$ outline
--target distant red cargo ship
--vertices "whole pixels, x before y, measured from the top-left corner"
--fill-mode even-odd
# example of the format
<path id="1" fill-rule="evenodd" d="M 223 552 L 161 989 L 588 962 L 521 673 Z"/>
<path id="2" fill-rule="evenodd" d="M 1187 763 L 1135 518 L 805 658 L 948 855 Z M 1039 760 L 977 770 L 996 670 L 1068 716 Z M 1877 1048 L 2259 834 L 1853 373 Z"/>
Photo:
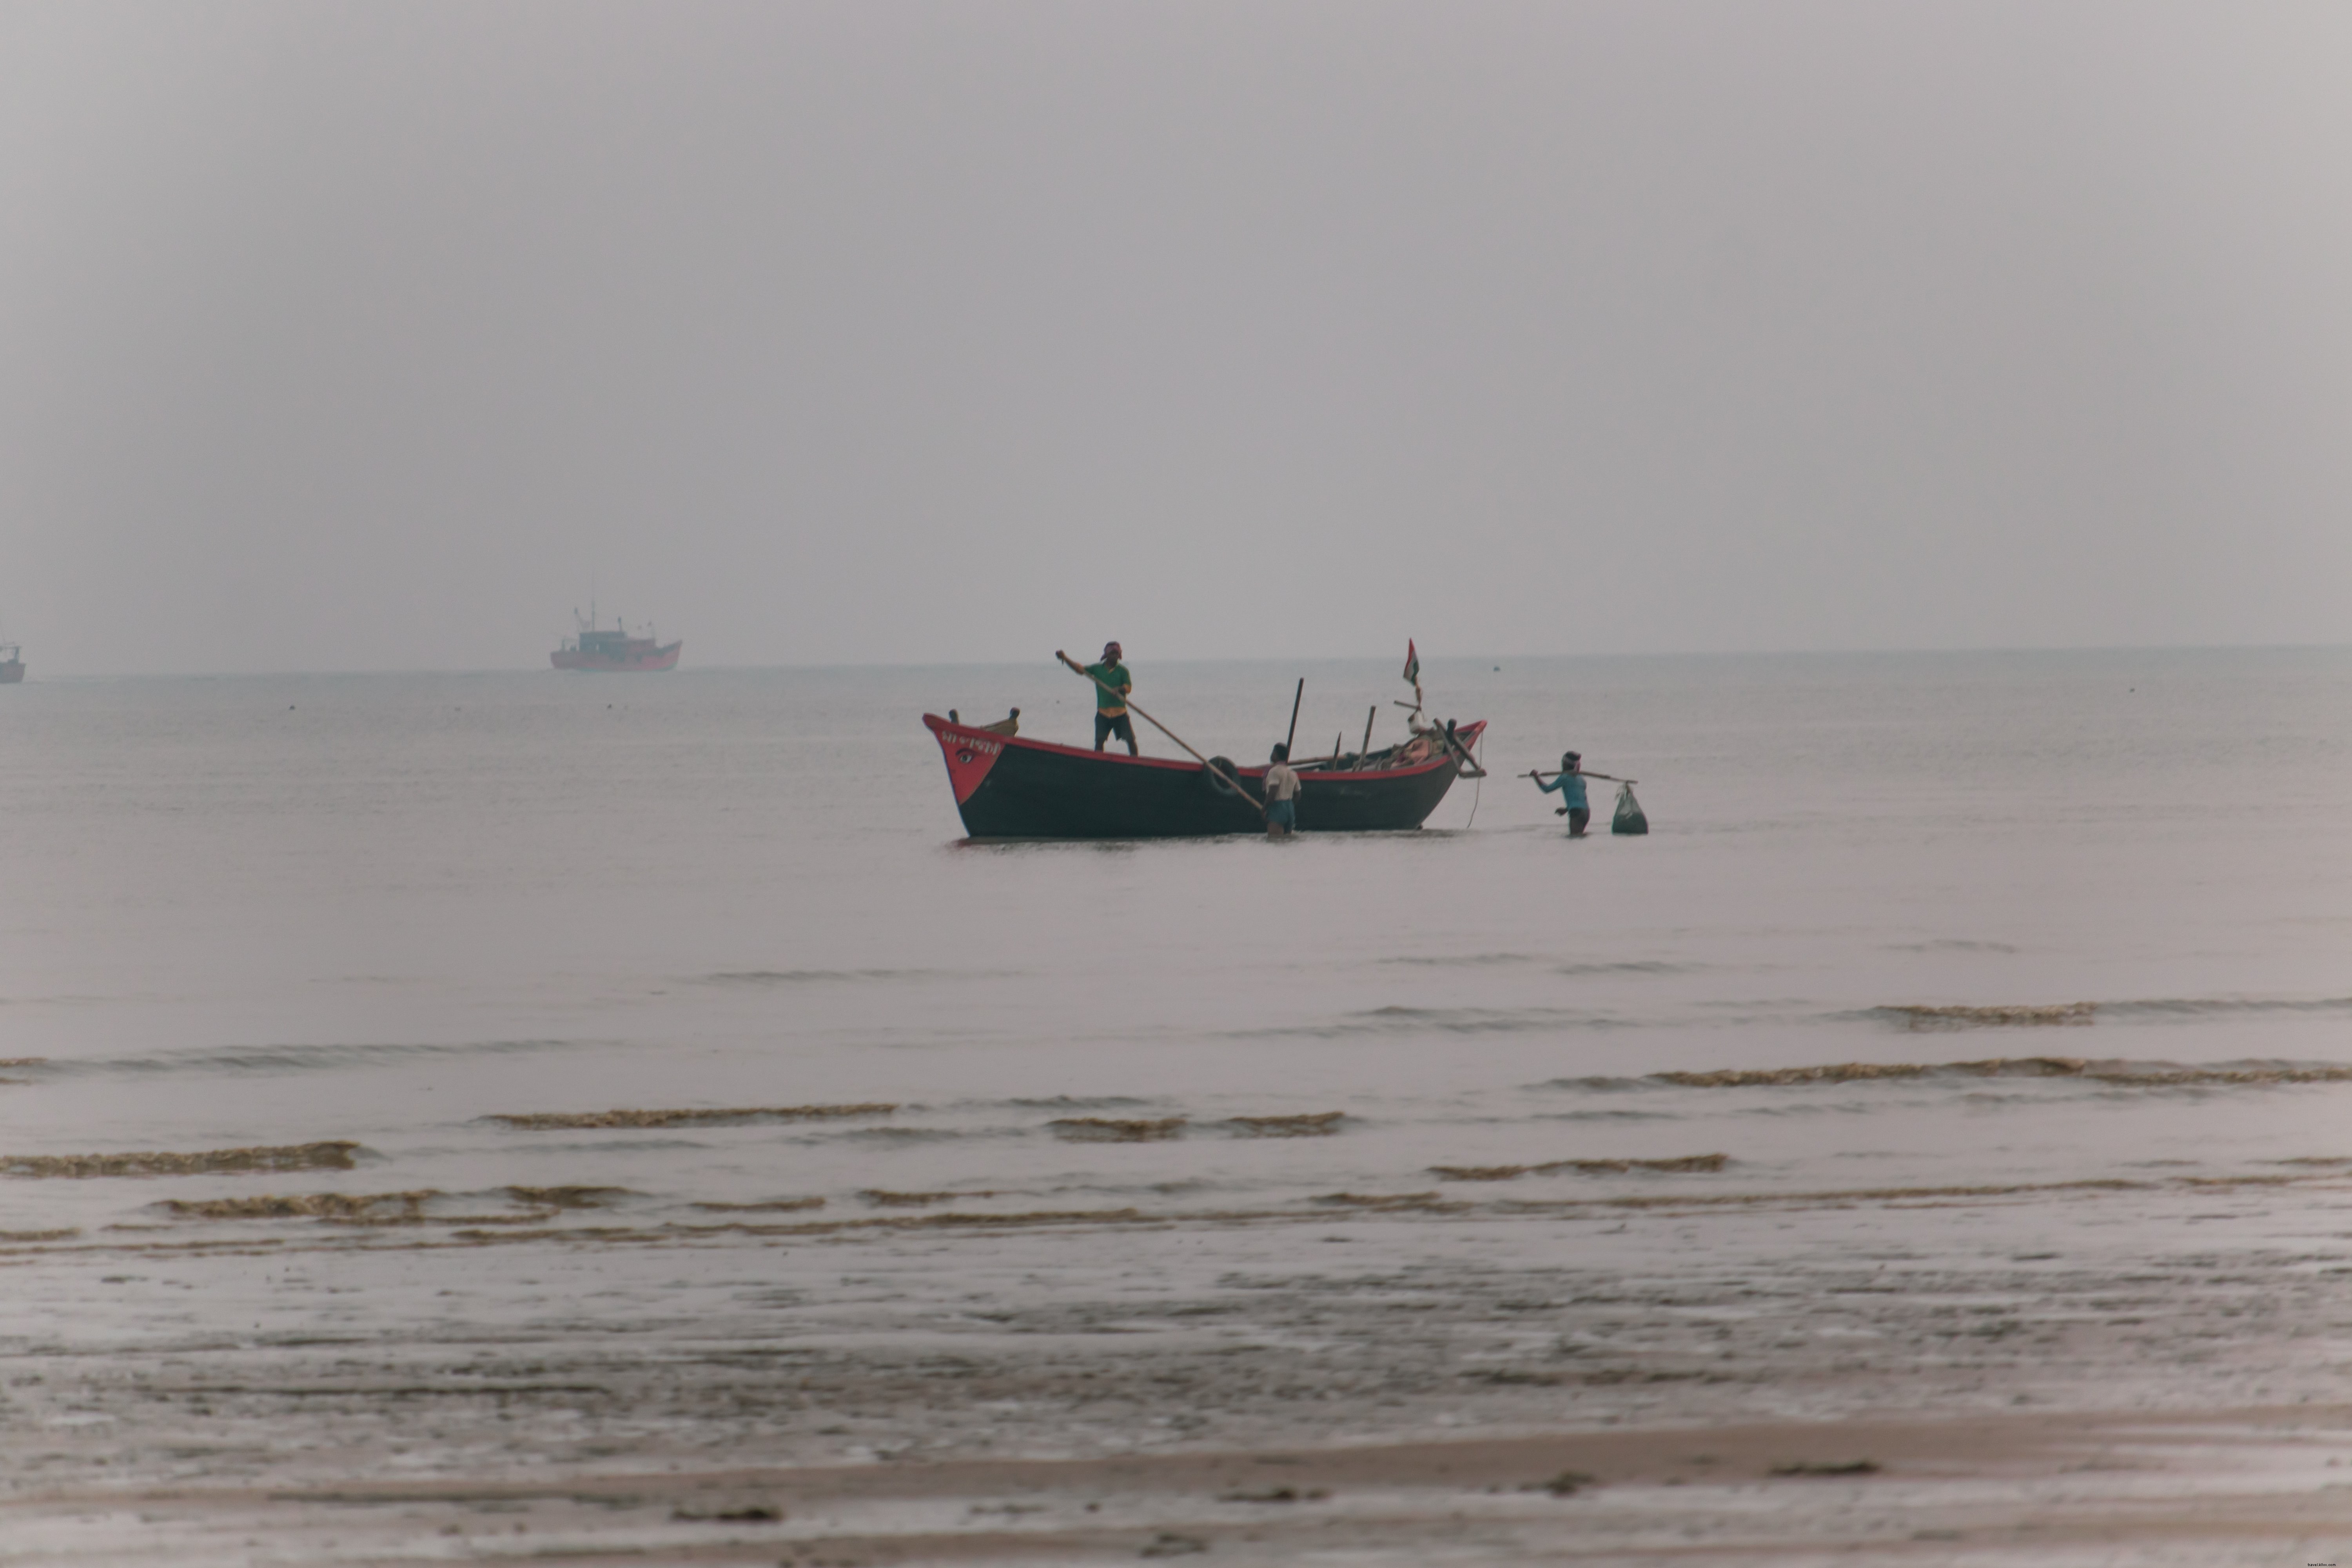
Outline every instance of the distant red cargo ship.
<path id="1" fill-rule="evenodd" d="M 596 629 L 593 614 L 586 626 L 550 657 L 555 668 L 595 672 L 648 672 L 671 670 L 677 664 L 683 639 L 664 645 L 653 637 L 632 637 L 617 624 L 613 630 Z"/>

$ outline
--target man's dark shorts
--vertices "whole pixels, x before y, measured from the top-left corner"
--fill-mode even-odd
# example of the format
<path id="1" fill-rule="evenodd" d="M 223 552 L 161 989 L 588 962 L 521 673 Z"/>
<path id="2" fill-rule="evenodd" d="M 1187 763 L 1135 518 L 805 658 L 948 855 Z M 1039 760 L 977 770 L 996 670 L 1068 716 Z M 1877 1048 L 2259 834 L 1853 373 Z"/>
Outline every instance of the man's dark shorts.
<path id="1" fill-rule="evenodd" d="M 1584 834 L 1591 815 L 1589 808 L 1579 807 L 1569 810 L 1569 823 L 1571 836 L 1580 836 Z"/>
<path id="2" fill-rule="evenodd" d="M 1095 744 L 1099 747 L 1110 737 L 1114 735 L 1131 745 L 1136 742 L 1129 715 L 1123 713 L 1113 716 L 1097 711 L 1095 717 Z"/>

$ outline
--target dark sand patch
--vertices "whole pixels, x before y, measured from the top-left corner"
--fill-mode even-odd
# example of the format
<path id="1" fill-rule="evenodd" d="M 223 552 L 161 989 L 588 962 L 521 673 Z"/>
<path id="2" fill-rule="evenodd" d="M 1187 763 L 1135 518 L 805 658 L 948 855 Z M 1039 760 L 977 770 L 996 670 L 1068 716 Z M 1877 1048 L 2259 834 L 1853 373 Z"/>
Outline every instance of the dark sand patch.
<path id="1" fill-rule="evenodd" d="M 1329 1207 L 1379 1212 L 1416 1211 L 1441 1213 L 1464 1211 L 1471 1205 L 1447 1200 L 1435 1191 L 1419 1193 L 1371 1194 L 1340 1192 L 1317 1195 L 1313 1200 L 1314 1204 Z"/>
<path id="2" fill-rule="evenodd" d="M 420 1215 L 424 1203 L 441 1195 L 436 1189 L 366 1194 L 272 1194 L 207 1200 L 164 1200 L 155 1205 L 174 1217 L 215 1220 L 301 1217 L 324 1218 L 374 1218 L 390 1215 Z"/>
<path id="3" fill-rule="evenodd" d="M 620 1198 L 635 1195 L 630 1189 L 615 1186 L 567 1185 L 549 1187 L 509 1186 L 502 1190 L 514 1201 L 537 1207 L 564 1209 L 591 1209 L 610 1207 Z"/>
<path id="4" fill-rule="evenodd" d="M 2094 1022 L 2097 1005 L 2089 1001 L 2047 1005 L 1898 1005 L 1873 1010 L 1880 1016 L 1902 1021 L 1907 1028 L 1916 1031 L 1995 1027 L 2087 1026 Z"/>
<path id="5" fill-rule="evenodd" d="M 1227 1125 L 1235 1128 L 1241 1135 L 1255 1137 L 1305 1137 L 1335 1135 L 1346 1112 L 1334 1112 L 1255 1117 L 1240 1116 L 1228 1119 Z"/>
<path id="6" fill-rule="evenodd" d="M 1620 1174 L 1636 1172 L 1670 1173 L 1711 1173 L 1723 1171 L 1729 1158 L 1722 1152 L 1661 1159 L 1597 1159 L 1559 1161 L 1541 1163 L 1486 1166 L 1432 1166 L 1429 1171 L 1445 1180 L 1462 1182 L 1485 1182 L 1512 1180 L 1526 1174 L 1549 1175 L 1572 1172 L 1583 1174 Z"/>
<path id="7" fill-rule="evenodd" d="M 1883 1468 L 1877 1462 L 1864 1458 L 1840 1462 L 1805 1461 L 1792 1461 L 1771 1466 L 1768 1473 L 1770 1477 L 1849 1477 L 1879 1474 Z"/>
<path id="8" fill-rule="evenodd" d="M 1163 1119 L 1130 1120 L 1087 1117 L 1055 1119 L 1047 1124 L 1058 1137 L 1074 1142 L 1124 1142 L 1170 1141 L 1181 1137 L 1189 1119 L 1181 1116 Z"/>
<path id="9" fill-rule="evenodd" d="M 898 1109 L 897 1103 L 872 1102 L 853 1104 L 725 1109 L 619 1110 L 580 1113 L 494 1113 L 486 1118 L 515 1128 L 531 1130 L 639 1128 L 720 1125 L 763 1121 L 784 1121 L 889 1115 Z"/>
<path id="10" fill-rule="evenodd" d="M 0 1157 L 0 1174 L 36 1178 L 131 1177 L 354 1168 L 352 1152 L 360 1147 L 356 1142 L 335 1141 L 292 1146 L 252 1147 L 189 1153 L 142 1152 L 110 1154 Z"/>
<path id="11" fill-rule="evenodd" d="M 1919 1079 L 1946 1074 L 1991 1078 L 2069 1079 L 2125 1087 L 2262 1086 L 2352 1081 L 2352 1066 L 2261 1066 L 2240 1068 L 2177 1068 L 2164 1065 L 2046 1057 L 1928 1063 L 1847 1063 L 1766 1069 L 1727 1069 L 1702 1072 L 1667 1071 L 1650 1075 L 1652 1080 L 1688 1088 L 1728 1088 Z"/>

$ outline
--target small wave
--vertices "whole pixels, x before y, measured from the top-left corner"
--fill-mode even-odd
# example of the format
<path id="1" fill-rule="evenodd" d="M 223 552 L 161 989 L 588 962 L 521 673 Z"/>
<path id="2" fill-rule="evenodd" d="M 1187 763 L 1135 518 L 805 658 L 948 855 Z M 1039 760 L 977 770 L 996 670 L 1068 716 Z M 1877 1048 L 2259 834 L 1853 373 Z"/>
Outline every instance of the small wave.
<path id="1" fill-rule="evenodd" d="M 864 1189 L 856 1194 L 865 1202 L 879 1207 L 925 1207 L 932 1205 L 967 1199 L 992 1198 L 1000 1194 L 994 1190 L 916 1192 L 899 1192 L 877 1189 Z"/>
<path id="2" fill-rule="evenodd" d="M 1355 1036 L 1413 1034 L 1433 1031 L 1454 1034 L 1486 1034 L 1633 1027 L 1631 1021 L 1613 1015 L 1570 1009 L 1543 1007 L 1504 1009 L 1474 1007 L 1437 1008 L 1392 1005 L 1347 1016 L 1329 1024 L 1294 1026 L 1228 1032 L 1223 1037 L 1236 1039 L 1277 1038 L 1342 1038 Z"/>
<path id="3" fill-rule="evenodd" d="M 2021 950 L 2006 942 L 1957 939 L 1939 939 L 1909 943 L 1891 944 L 1890 951 L 1919 952 L 1948 952 L 2014 954 Z"/>
<path id="4" fill-rule="evenodd" d="M 1374 1212 L 1460 1212 L 1468 1208 L 1468 1205 L 1444 1199 L 1437 1191 L 1418 1193 L 1367 1194 L 1345 1192 L 1319 1194 L 1311 1200 L 1314 1204 L 1329 1207 Z"/>
<path id="5" fill-rule="evenodd" d="M 736 1221 L 703 1226 L 664 1226 L 662 1234 L 705 1234 L 730 1232 L 761 1236 L 821 1237 L 882 1230 L 965 1230 L 977 1231 L 1072 1226 L 1139 1224 L 1162 1225 L 1193 1216 L 1158 1214 L 1131 1207 L 1106 1210 L 1034 1211 L 1005 1214 L 956 1213 L 869 1216 L 856 1219 L 812 1221 L 773 1226 L 757 1226 Z M 570 1238 L 579 1233 L 551 1232 L 546 1235 Z"/>
<path id="6" fill-rule="evenodd" d="M 1899 1005 L 1864 1009 L 1864 1017 L 1898 1022 L 1913 1032 L 1991 1027 L 2090 1026 L 2098 1005 L 2087 1001 L 2047 1005 Z"/>
<path id="7" fill-rule="evenodd" d="M 1481 953 L 1447 956 L 1402 956 L 1378 961 L 1384 966 L 1456 968 L 1496 967 L 1541 964 L 1550 973 L 1565 975 L 1639 974 L 1669 974 L 1691 973 L 1708 966 L 1665 961 L 1557 962 L 1540 955 L 1519 953 Z"/>
<path id="8" fill-rule="evenodd" d="M 1056 1096 L 1038 1099 L 1015 1099 L 995 1101 L 970 1102 L 988 1106 L 1001 1106 L 1028 1110 L 1079 1110 L 1124 1109 L 1146 1106 L 1155 1102 L 1149 1100 L 1119 1096 L 1081 1097 Z"/>
<path id="9" fill-rule="evenodd" d="M 1930 1063 L 1848 1063 L 1767 1069 L 1725 1069 L 1703 1072 L 1660 1072 L 1651 1076 L 1655 1081 L 1683 1088 L 1733 1088 L 1916 1079 L 1943 1076 L 1986 1078 L 2048 1078 L 2075 1079 L 2124 1087 L 2249 1086 L 2352 1081 L 2352 1065 L 2264 1063 L 2182 1067 L 2169 1064 L 2044 1057 Z"/>
<path id="10" fill-rule="evenodd" d="M 1229 1118 L 1226 1124 L 1237 1129 L 1242 1136 L 1288 1138 L 1334 1135 L 1339 1130 L 1338 1124 L 1346 1118 L 1343 1111 L 1303 1115 L 1239 1116 Z"/>
<path id="11" fill-rule="evenodd" d="M 1001 1135 L 1001 1130 L 973 1130 L 897 1125 L 859 1128 L 830 1136 L 866 1142 L 896 1146 L 908 1144 L 936 1142 Z"/>
<path id="12" fill-rule="evenodd" d="M 454 1043 L 398 1043 L 232 1047 L 184 1050 L 156 1055 L 44 1063 L 51 1071 L 66 1076 L 109 1074 L 139 1075 L 186 1072 L 268 1073 L 340 1069 L 420 1058 L 481 1056 L 563 1049 L 604 1043 L 559 1039 L 526 1039 Z"/>
<path id="13" fill-rule="evenodd" d="M 1074 1142 L 1124 1142 L 1170 1141 L 1181 1137 L 1189 1119 L 1181 1116 L 1165 1119 L 1127 1120 L 1087 1117 L 1056 1119 L 1047 1124 L 1058 1137 Z"/>
<path id="14" fill-rule="evenodd" d="M 2100 1020 L 2170 1020 L 2246 1015 L 2336 1015 L 2352 1013 L 2352 998 L 2220 997 L 2216 998 L 2147 998 L 2102 1002 L 2082 1001 L 2052 1005 L 1893 1005 L 1833 1016 L 1896 1024 L 1913 1032 L 1991 1027 L 2085 1026 Z"/>
<path id="15" fill-rule="evenodd" d="M 2139 999 L 2098 1004 L 2098 1011 L 2101 1016 L 2153 1018 L 2198 1017 L 2247 1014 L 2352 1014 L 2352 998 L 2293 999 L 2289 998 L 2191 998 L 2188 999 Z"/>
<path id="16" fill-rule="evenodd" d="M 566 1185 L 551 1187 L 509 1186 L 502 1191 L 515 1202 L 536 1207 L 562 1209 L 595 1209 L 611 1207 L 621 1198 L 637 1195 L 629 1189 L 614 1186 Z"/>
<path id="17" fill-rule="evenodd" d="M 382 1194 L 318 1194 L 289 1195 L 274 1194 L 205 1200 L 165 1200 L 155 1205 L 173 1217 L 223 1220 L 298 1217 L 326 1218 L 375 1218 L 391 1215 L 420 1216 L 425 1204 L 444 1194 L 434 1188 Z"/>
<path id="18" fill-rule="evenodd" d="M 1650 1076 L 1656 1081 L 1685 1088 L 1732 1088 L 1921 1079 L 1940 1074 L 1958 1074 L 1983 1077 L 2081 1077 L 2089 1064 L 2075 1058 L 2026 1058 L 1935 1064 L 1857 1062 L 1764 1069 L 1723 1069 L 1712 1071 L 1664 1071 Z"/>
<path id="19" fill-rule="evenodd" d="M 493 1113 L 485 1118 L 520 1130 L 584 1129 L 724 1125 L 747 1122 L 805 1121 L 892 1114 L 898 1109 L 897 1103 L 874 1102 L 855 1104 L 725 1109 L 622 1110 L 577 1113 Z"/>
<path id="20" fill-rule="evenodd" d="M 976 977 L 970 972 L 920 968 L 870 968 L 863 969 L 812 969 L 714 972 L 692 978 L 696 983 L 724 985 L 783 986 L 814 984 L 917 981 Z"/>
<path id="21" fill-rule="evenodd" d="M 814 1210 L 826 1206 L 827 1200 L 820 1195 L 796 1198 L 738 1203 L 709 1201 L 697 1202 L 690 1205 L 698 1210 L 724 1212 L 761 1212 Z"/>
<path id="22" fill-rule="evenodd" d="M 330 1141 L 294 1146 L 258 1146 L 189 1153 L 150 1152 L 85 1155 L 0 1157 L 0 1173 L 32 1178 L 145 1177 L 149 1176 L 354 1168 L 353 1152 L 361 1147 L 354 1142 Z"/>
<path id="23" fill-rule="evenodd" d="M 1620 1174 L 1642 1172 L 1666 1173 L 1715 1173 L 1724 1170 L 1729 1159 L 1723 1152 L 1658 1159 L 1589 1159 L 1559 1161 L 1541 1163 L 1487 1166 L 1432 1166 L 1429 1170 L 1444 1181 L 1482 1182 L 1514 1180 L 1525 1174 L 1548 1175 L 1574 1172 L 1582 1174 Z"/>

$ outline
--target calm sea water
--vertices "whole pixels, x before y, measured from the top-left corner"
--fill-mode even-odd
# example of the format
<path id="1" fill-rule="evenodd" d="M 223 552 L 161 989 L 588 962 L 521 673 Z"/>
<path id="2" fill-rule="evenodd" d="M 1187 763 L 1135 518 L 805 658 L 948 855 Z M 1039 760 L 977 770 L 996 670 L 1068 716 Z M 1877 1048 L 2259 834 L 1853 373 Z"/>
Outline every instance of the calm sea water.
<path id="1" fill-rule="evenodd" d="M 427 1214 L 476 1215 L 510 1189 L 606 1186 L 639 1227 L 709 1221 L 714 1205 L 825 1199 L 829 1215 L 873 1212 L 878 1193 L 961 1194 L 967 1211 L 1283 1205 L 1336 1194 L 1495 1195 L 1501 1166 L 1512 1197 L 2118 1181 L 2187 1169 L 2227 1178 L 2352 1155 L 2352 653 L 2328 650 L 1427 662 L 1432 711 L 1491 721 L 1484 785 L 1463 782 L 1419 835 L 1152 844 L 966 846 L 922 711 L 1022 712 L 1024 734 L 1083 740 L 1089 703 L 1054 667 L 745 671 L 39 681 L 0 694 L 8 808 L 0 849 L 0 1156 L 356 1143 L 352 1170 L 0 1181 L 6 1231 L 236 1236 L 239 1220 L 158 1207 L 268 1193 L 426 1193 Z M 1386 665 L 1162 664 L 1136 649 L 1137 697 L 1202 749 L 1255 761 L 1286 723 L 1293 678 L 1307 677 L 1300 750 L 1400 721 Z M 1523 772 L 1573 744 L 1594 769 L 1638 777 L 1652 835 L 1570 841 Z M 887 1114 L 655 1128 L 517 1128 L 500 1115 L 871 1103 Z M 2070 1058 L 2094 1067 L 1712 1085 L 1659 1076 L 1867 1063 L 1931 1068 L 1994 1058 Z M 31 1337 L 79 1332 L 79 1306 L 17 1301 L 5 1328 Z M 1337 1112 L 1330 1136 L 1269 1137 L 1234 1120 Z M 1184 1121 L 1152 1140 L 1055 1121 Z M 2063 1024 L 2032 1013 L 1920 1014 L 1912 1008 L 2042 1009 L 2088 1003 Z M 1719 1171 L 1595 1165 L 1718 1154 Z"/>

